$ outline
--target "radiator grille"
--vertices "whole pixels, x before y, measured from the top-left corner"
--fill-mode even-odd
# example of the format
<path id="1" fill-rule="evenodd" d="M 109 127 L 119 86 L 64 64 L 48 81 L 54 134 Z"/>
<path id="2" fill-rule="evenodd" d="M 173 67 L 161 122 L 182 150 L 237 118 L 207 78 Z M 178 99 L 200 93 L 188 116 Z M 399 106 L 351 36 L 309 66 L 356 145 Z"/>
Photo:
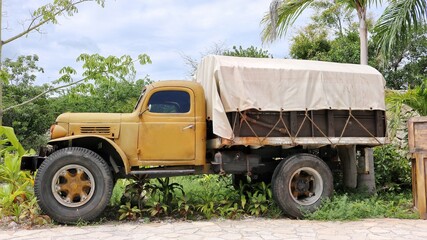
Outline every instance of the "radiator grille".
<path id="1" fill-rule="evenodd" d="M 80 129 L 82 134 L 98 134 L 109 135 L 110 133 L 110 127 L 81 127 L 81 129 Z"/>

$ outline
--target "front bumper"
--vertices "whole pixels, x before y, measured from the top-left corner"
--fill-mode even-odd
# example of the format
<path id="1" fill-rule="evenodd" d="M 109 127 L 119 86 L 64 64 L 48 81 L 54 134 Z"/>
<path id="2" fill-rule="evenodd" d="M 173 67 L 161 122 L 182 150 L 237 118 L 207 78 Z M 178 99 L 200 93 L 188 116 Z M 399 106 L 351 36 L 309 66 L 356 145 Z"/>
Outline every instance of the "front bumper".
<path id="1" fill-rule="evenodd" d="M 40 166 L 42 162 L 47 158 L 45 157 L 40 156 L 34 155 L 36 156 L 23 156 L 21 160 L 20 170 L 28 170 L 32 172 L 36 171 Z"/>
<path id="2" fill-rule="evenodd" d="M 50 145 L 46 145 L 48 146 L 40 147 L 38 155 L 27 156 L 23 156 L 21 160 L 20 170 L 28 170 L 32 172 L 36 171 L 47 157 L 49 155 L 53 152 L 53 147 Z"/>

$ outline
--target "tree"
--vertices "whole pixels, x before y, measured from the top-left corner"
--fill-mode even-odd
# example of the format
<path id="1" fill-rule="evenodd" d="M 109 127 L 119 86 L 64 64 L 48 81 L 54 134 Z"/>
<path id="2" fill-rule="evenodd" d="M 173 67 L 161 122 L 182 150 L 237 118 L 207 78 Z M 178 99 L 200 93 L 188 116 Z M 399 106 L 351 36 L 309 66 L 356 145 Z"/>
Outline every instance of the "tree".
<path id="1" fill-rule="evenodd" d="M 333 4 L 329 2 L 321 2 L 312 3 L 316 11 L 311 17 L 311 22 L 304 28 L 298 31 L 297 35 L 292 38 L 292 42 L 290 50 L 290 54 L 292 58 L 301 59 L 317 60 L 344 63 L 357 63 L 360 61 L 359 40 L 358 28 L 351 15 L 351 11 L 347 10 L 342 6 Z M 376 66 L 376 59 L 373 55 L 374 44 L 371 40 L 368 45 L 369 49 L 369 64 Z M 372 26 L 372 17 L 367 17 L 366 22 L 368 26 Z"/>
<path id="2" fill-rule="evenodd" d="M 400 90 L 412 89 L 424 83 L 422 82 L 427 79 L 427 37 L 425 33 L 427 26 L 423 26 L 418 33 L 413 33 L 411 41 L 409 43 L 401 42 L 396 46 L 394 51 L 390 53 L 391 56 L 389 61 L 382 65 L 383 67 L 382 71 L 387 81 L 387 86 L 390 88 Z"/>
<path id="3" fill-rule="evenodd" d="M 413 34 L 419 31 L 427 21 L 427 0 L 392 0 L 394 1 L 389 1 L 390 3 L 378 20 L 374 28 L 374 41 L 378 44 L 378 48 L 385 59 L 391 59 L 392 54 L 399 45 L 409 45 L 412 40 Z"/>
<path id="4" fill-rule="evenodd" d="M 30 33 L 34 31 L 39 31 L 42 26 L 46 24 L 51 23 L 55 24 L 58 22 L 57 18 L 61 16 L 71 16 L 78 12 L 77 5 L 86 2 L 95 2 L 103 7 L 105 0 L 55 0 L 51 3 L 42 6 L 31 13 L 29 19 L 28 24 L 23 28 L 24 30 L 14 34 L 10 37 L 6 39 L 2 39 L 2 31 L 1 27 L 2 19 L 2 7 L 4 1 L 0 0 L 0 67 L 0 126 L 3 122 L 3 115 L 4 111 L 3 106 L 3 85 L 8 82 L 9 77 L 7 73 L 2 70 L 2 65 L 1 63 L 3 46 L 20 38 L 26 36 Z"/>
<path id="5" fill-rule="evenodd" d="M 243 57 L 262 58 L 272 58 L 272 55 L 266 50 L 256 48 L 258 47 L 251 46 L 245 49 L 241 46 L 238 47 L 234 46 L 231 48 L 234 50 L 225 50 L 222 54 L 222 55 L 229 56 Z"/>
<path id="6" fill-rule="evenodd" d="M 4 112 L 3 120 L 5 125 L 10 126 L 14 128 L 20 142 L 27 148 L 35 148 L 46 142 L 46 133 L 49 126 L 54 121 L 54 116 L 51 111 L 50 102 L 46 95 L 20 108 L 14 108 Z M 5 106 L 11 106 L 16 105 L 43 92 L 47 86 L 33 86 L 36 79 L 36 74 L 44 72 L 37 64 L 38 58 L 35 54 L 31 56 L 19 56 L 17 60 L 5 59 L 3 66 L 3 71 L 9 75 L 9 83 L 4 85 L 4 102 Z"/>
<path id="7" fill-rule="evenodd" d="M 426 0 L 393 0 L 389 5 L 383 15 L 376 24 L 377 39 L 379 39 L 381 52 L 386 52 L 392 48 L 398 39 L 402 37 L 407 40 L 409 40 L 408 36 L 412 29 L 417 28 L 419 24 L 425 21 L 427 14 L 426 6 L 427 6 Z M 295 21 L 302 12 L 316 2 L 325 2 L 325 0 L 273 0 L 270 6 L 270 12 L 265 15 L 261 22 L 264 26 L 262 34 L 262 38 L 264 42 L 270 42 L 275 40 L 279 37 L 285 35 L 288 29 Z M 373 4 L 380 4 L 384 1 L 378 0 L 337 0 L 333 3 L 356 11 L 359 21 L 360 55 L 360 64 L 368 64 L 368 47 L 367 8 Z"/>
<path id="8" fill-rule="evenodd" d="M 296 36 L 292 38 L 292 43 L 290 49 L 290 53 L 291 57 L 297 59 L 318 60 L 322 60 L 323 56 L 328 53 L 331 49 L 331 42 L 328 38 L 327 32 L 324 28 L 320 28 L 314 25 L 309 25 L 299 32 Z"/>
<path id="9" fill-rule="evenodd" d="M 359 63 L 360 57 L 358 37 L 358 33 L 355 31 L 351 32 L 347 32 L 342 36 L 338 36 L 334 38 L 328 36 L 325 32 L 326 30 L 318 26 L 308 25 L 307 27 L 300 31 L 298 33 L 295 37 L 293 37 L 290 49 L 290 54 L 292 58 L 297 59 L 317 60 L 322 61 L 345 63 L 352 63 L 356 64 Z M 369 46 L 369 65 L 379 68 L 379 64 L 374 52 L 375 46 L 373 41 L 369 41 L 368 48 Z M 312 29 L 316 30 L 314 33 Z"/>
<path id="10" fill-rule="evenodd" d="M 286 34 L 288 28 L 293 24 L 296 19 L 304 10 L 315 2 L 315 0 L 274 0 L 270 6 L 270 12 L 264 16 L 262 23 L 264 27 L 262 34 L 263 41 L 268 42 L 274 41 L 276 38 Z M 367 7 L 374 1 L 352 0 L 336 0 L 335 4 L 356 10 L 359 21 L 360 47 L 360 64 L 368 64 L 368 44 L 366 19 L 367 15 Z"/>

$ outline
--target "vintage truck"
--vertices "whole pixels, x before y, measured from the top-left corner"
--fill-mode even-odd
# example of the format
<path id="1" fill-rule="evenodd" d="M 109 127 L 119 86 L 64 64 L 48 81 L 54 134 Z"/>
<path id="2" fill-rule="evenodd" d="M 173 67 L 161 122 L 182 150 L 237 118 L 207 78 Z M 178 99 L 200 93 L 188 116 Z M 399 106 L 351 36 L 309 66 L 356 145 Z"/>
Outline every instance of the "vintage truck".
<path id="1" fill-rule="evenodd" d="M 41 209 L 58 222 L 71 223 L 81 220 L 94 220 L 108 205 L 116 179 L 141 175 L 148 178 L 200 174 L 233 174 L 234 181 L 242 180 L 246 176 L 251 176 L 254 182 L 263 180 L 271 183 L 274 199 L 287 216 L 299 218 L 304 211 L 315 211 L 323 199 L 333 194 L 333 166 L 340 165 L 344 184 L 348 187 L 356 187 L 360 179 L 373 184 L 373 160 L 371 147 L 387 143 L 384 94 L 384 79 L 378 71 L 368 66 L 288 59 L 263 59 L 217 56 L 206 56 L 200 63 L 193 81 L 159 81 L 145 87 L 132 113 L 64 113 L 57 117 L 56 122 L 50 129 L 51 138 L 48 149 L 37 156 L 28 156 L 22 159 L 21 169 L 38 170 L 35 180 L 35 192 Z"/>

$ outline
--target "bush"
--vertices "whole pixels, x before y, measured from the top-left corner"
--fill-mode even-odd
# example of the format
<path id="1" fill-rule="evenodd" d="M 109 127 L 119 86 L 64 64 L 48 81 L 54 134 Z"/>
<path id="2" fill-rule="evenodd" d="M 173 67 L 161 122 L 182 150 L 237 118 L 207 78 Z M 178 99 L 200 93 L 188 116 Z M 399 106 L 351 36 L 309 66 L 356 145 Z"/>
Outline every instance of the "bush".
<path id="1" fill-rule="evenodd" d="M 384 145 L 386 146 L 377 147 L 374 149 L 376 185 L 377 185 L 379 191 L 391 191 L 398 192 L 403 190 L 407 190 L 411 189 L 411 162 L 406 158 L 401 156 L 397 151 L 395 146 L 391 145 Z"/>

